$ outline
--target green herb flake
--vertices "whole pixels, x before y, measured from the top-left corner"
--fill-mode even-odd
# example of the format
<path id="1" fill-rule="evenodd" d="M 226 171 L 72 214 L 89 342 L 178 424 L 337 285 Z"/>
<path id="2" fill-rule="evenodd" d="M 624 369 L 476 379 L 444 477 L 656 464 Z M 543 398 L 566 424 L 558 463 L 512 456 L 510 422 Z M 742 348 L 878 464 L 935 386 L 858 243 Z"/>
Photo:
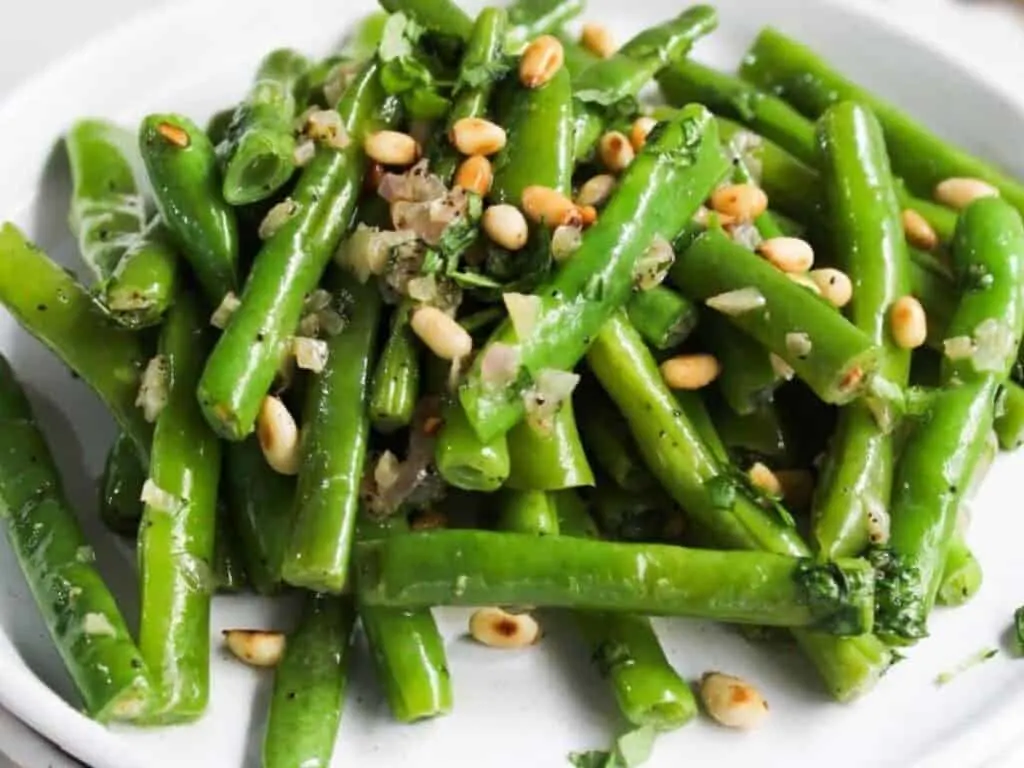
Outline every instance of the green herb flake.
<path id="1" fill-rule="evenodd" d="M 593 750 L 584 752 L 573 752 L 568 755 L 569 762 L 576 768 L 638 768 L 650 758 L 657 732 L 653 726 L 646 725 L 627 732 L 618 738 L 612 750 L 608 751 Z"/>
<path id="2" fill-rule="evenodd" d="M 989 648 L 977 652 L 961 662 L 951 669 L 938 675 L 935 679 L 935 684 L 939 686 L 943 686 L 951 682 L 960 675 L 969 670 L 993 658 L 998 655 L 999 651 L 994 648 Z"/>
<path id="3" fill-rule="evenodd" d="M 736 485 L 733 479 L 724 475 L 719 475 L 705 482 L 704 485 L 714 508 L 724 510 L 731 510 L 735 503 L 737 495 L 737 490 Z"/>

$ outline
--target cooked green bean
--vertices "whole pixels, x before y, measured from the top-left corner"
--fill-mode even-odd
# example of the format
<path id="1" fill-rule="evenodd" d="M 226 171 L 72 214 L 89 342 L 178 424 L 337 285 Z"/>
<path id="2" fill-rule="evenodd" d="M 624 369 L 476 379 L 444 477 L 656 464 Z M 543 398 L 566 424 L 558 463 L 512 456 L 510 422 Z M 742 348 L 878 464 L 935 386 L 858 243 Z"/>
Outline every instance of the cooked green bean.
<path id="1" fill-rule="evenodd" d="M 147 477 L 147 469 L 140 459 L 138 451 L 131 439 L 122 432 L 116 439 L 108 454 L 100 486 L 99 515 L 108 529 L 120 535 L 134 538 L 137 534 L 143 510 L 141 498 L 143 486 Z"/>

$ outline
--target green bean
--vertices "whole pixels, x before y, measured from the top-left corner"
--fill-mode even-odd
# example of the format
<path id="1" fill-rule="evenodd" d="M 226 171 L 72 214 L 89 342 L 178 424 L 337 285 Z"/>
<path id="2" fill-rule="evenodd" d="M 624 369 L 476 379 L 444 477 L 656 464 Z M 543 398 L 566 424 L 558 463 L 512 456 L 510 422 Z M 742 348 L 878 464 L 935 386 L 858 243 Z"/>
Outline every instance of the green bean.
<path id="1" fill-rule="evenodd" d="M 575 82 L 585 70 L 600 60 L 601 58 L 581 45 L 575 37 L 571 36 L 563 29 L 556 34 L 563 46 L 564 61 L 563 65 L 569 74 L 572 81 Z M 598 118 L 596 114 L 590 113 L 593 117 Z"/>
<path id="2" fill-rule="evenodd" d="M 474 430 L 462 406 L 455 400 L 446 405 L 443 416 L 444 424 L 438 436 L 435 460 L 439 474 L 449 485 L 466 490 L 487 492 L 497 490 L 509 477 L 511 466 L 507 436 L 502 434 L 489 441 L 482 441 Z"/>
<path id="3" fill-rule="evenodd" d="M 1004 388 L 1001 398 L 998 402 L 995 424 L 995 428 L 1000 447 L 1006 451 L 1017 450 L 1024 442 L 1024 388 L 1010 381 Z"/>
<path id="4" fill-rule="evenodd" d="M 673 282 L 693 300 L 702 301 L 741 289 L 755 289 L 763 299 L 762 306 L 744 312 L 728 315 L 728 320 L 785 361 L 826 402 L 841 404 L 857 399 L 878 365 L 879 350 L 865 333 L 851 324 L 830 304 L 794 282 L 768 262 L 731 240 L 719 230 L 710 230 L 697 238 L 671 270 Z"/>
<path id="5" fill-rule="evenodd" d="M 937 601 L 940 605 L 955 607 L 965 604 L 976 594 L 982 585 L 983 575 L 980 564 L 964 538 L 955 533 L 949 544 L 943 569 L 940 587 L 937 593 Z"/>
<path id="6" fill-rule="evenodd" d="M 87 714 L 102 722 L 135 718 L 147 712 L 151 702 L 151 687 L 144 663 L 114 599 L 93 564 L 94 555 L 63 492 L 62 485 L 46 443 L 36 425 L 34 414 L 6 359 L 0 355 L 0 434 L 4 437 L 0 453 L 0 522 L 5 530 L 14 557 L 22 571 L 47 628 L 80 695 Z"/>
<path id="7" fill-rule="evenodd" d="M 324 370 L 316 376 L 306 396 L 301 444 L 301 459 L 293 530 L 284 557 L 282 571 L 284 580 L 290 584 L 321 592 L 341 593 L 346 583 L 369 435 L 369 421 L 367 411 L 368 385 L 381 307 L 380 292 L 375 284 L 361 284 L 353 275 L 333 275 L 330 284 L 334 292 L 343 292 L 353 297 L 348 321 L 343 331 L 328 342 L 329 356 Z"/>
<path id="8" fill-rule="evenodd" d="M 676 291 L 664 286 L 657 286 L 649 290 L 637 292 L 628 300 L 627 311 L 630 320 L 645 339 L 654 348 L 660 350 L 674 349 L 682 344 L 697 326 L 698 318 L 698 309 L 693 303 Z"/>
<path id="9" fill-rule="evenodd" d="M 245 569 L 252 588 L 259 594 L 269 595 L 280 591 L 282 564 L 292 525 L 296 491 L 295 479 L 275 472 L 268 466 L 256 438 L 252 437 L 240 443 L 225 445 L 225 462 L 223 479 L 232 524 L 239 537 Z"/>
<path id="10" fill-rule="evenodd" d="M 229 517 L 229 511 L 226 504 L 218 503 L 214 553 L 212 561 L 213 580 L 218 592 L 238 592 L 244 590 L 249 584 L 237 535 Z"/>
<path id="11" fill-rule="evenodd" d="M 611 314 L 628 300 L 639 259 L 657 236 L 670 240 L 680 231 L 727 169 L 712 118 L 701 106 L 684 109 L 675 121 L 662 124 L 631 164 L 596 224 L 586 231 L 580 248 L 552 279 L 537 290 L 543 304 L 534 331 L 527 340 L 517 340 L 510 322 L 501 324 L 473 366 L 459 394 L 474 430 L 486 441 L 506 432 L 522 418 L 525 408 L 523 393 L 544 369 L 569 370 L 584 354 L 590 341 Z M 512 344 L 519 354 L 520 370 L 515 386 L 499 386 L 482 379 L 482 362 L 497 343 Z"/>
<path id="12" fill-rule="evenodd" d="M 301 91 L 310 65 L 304 56 L 290 49 L 277 49 L 266 55 L 259 64 L 254 82 L 244 100 L 236 107 L 225 137 L 217 146 L 217 155 L 224 170 L 222 186 L 223 198 L 232 205 L 244 205 L 270 197 L 289 180 L 295 169 L 295 143 L 293 123 L 306 99 Z"/>
<path id="13" fill-rule="evenodd" d="M 356 615 L 350 599 L 309 594 L 299 624 L 289 635 L 284 656 L 276 670 L 269 714 L 263 740 L 262 761 L 263 768 L 326 768 L 330 764 L 345 699 L 351 642 Z"/>
<path id="14" fill-rule="evenodd" d="M 582 445 L 571 399 L 565 402 L 551 420 L 550 425 L 535 425 L 528 422 L 521 422 L 509 432 L 507 439 L 510 463 L 510 469 L 506 484 L 511 489 L 551 491 L 593 485 L 594 477 Z"/>
<path id="15" fill-rule="evenodd" d="M 506 38 L 505 46 L 507 51 L 515 53 L 536 37 L 559 30 L 563 25 L 582 13 L 586 5 L 585 0 L 517 0 L 508 7 L 508 14 L 510 26 Z"/>
<path id="16" fill-rule="evenodd" d="M 169 246 L 163 225 L 155 221 L 147 226 L 146 203 L 138 188 L 137 173 L 142 163 L 129 132 L 105 121 L 86 119 L 73 124 L 66 138 L 72 178 L 72 195 L 69 215 L 72 232 L 77 236 L 80 253 L 96 280 L 93 291 L 100 303 L 117 322 L 132 329 L 157 324 L 174 296 L 177 277 L 177 256 Z"/>
<path id="17" fill-rule="evenodd" d="M 99 512 L 101 518 L 108 529 L 120 535 L 134 538 L 138 531 L 143 509 L 141 499 L 142 489 L 147 477 L 147 470 L 140 460 L 138 450 L 130 437 L 123 433 L 118 435 L 108 454 L 100 487 Z"/>
<path id="18" fill-rule="evenodd" d="M 216 112 L 211 116 L 207 122 L 205 130 L 208 137 L 215 147 L 220 145 L 226 137 L 234 115 L 235 108 L 231 107 Z"/>
<path id="19" fill-rule="evenodd" d="M 193 291 L 181 291 L 162 329 L 159 352 L 166 364 L 168 399 L 157 419 L 147 485 L 150 490 L 140 527 L 138 552 L 141 587 L 140 650 L 155 679 L 155 709 L 146 719 L 152 723 L 186 722 L 200 717 L 206 707 L 209 689 L 210 653 L 211 564 L 214 555 L 218 485 L 221 458 L 220 443 L 204 421 L 195 398 L 195 388 L 208 345 L 208 319 Z"/>
<path id="20" fill-rule="evenodd" d="M 744 458 L 763 461 L 774 467 L 786 467 L 792 465 L 794 460 L 789 438 L 783 425 L 779 411 L 774 403 L 770 402 L 762 405 L 749 413 L 741 415 L 724 405 L 713 411 L 713 420 L 722 441 L 733 455 Z"/>
<path id="21" fill-rule="evenodd" d="M 729 319 L 719 313 L 708 311 L 701 317 L 697 334 L 708 351 L 714 354 L 720 365 L 721 372 L 716 383 L 719 390 L 731 409 L 742 416 L 752 413 L 771 401 L 775 392 L 784 382 L 785 369 L 773 362 L 771 354 L 754 339 L 730 323 Z"/>
<path id="22" fill-rule="evenodd" d="M 139 131 L 140 151 L 152 186 L 157 207 L 176 246 L 189 263 L 210 303 L 217 306 L 226 294 L 238 288 L 239 239 L 234 211 L 223 199 L 215 149 L 207 136 L 189 119 L 181 115 L 158 114 L 145 117 Z"/>
<path id="23" fill-rule="evenodd" d="M 506 490 L 501 495 L 496 526 L 498 530 L 510 532 L 546 536 L 544 535 L 559 535 L 559 517 L 552 494 L 544 491 L 530 490 L 526 491 L 514 490 Z"/>
<path id="24" fill-rule="evenodd" d="M 473 21 L 453 0 L 379 0 L 381 7 L 389 13 L 403 13 L 433 33 L 466 41 L 471 37 Z"/>
<path id="25" fill-rule="evenodd" d="M 624 490 L 632 492 L 644 492 L 655 487 L 656 482 L 639 457 L 637 447 L 628 431 L 628 424 L 601 391 L 587 391 L 582 400 L 587 417 L 579 422 L 586 451 L 593 462 L 616 484 Z"/>
<path id="26" fill-rule="evenodd" d="M 200 382 L 199 396 L 206 417 L 222 437 L 239 441 L 252 431 L 258 410 L 288 349 L 288 340 L 299 322 L 306 295 L 316 287 L 349 222 L 361 189 L 366 163 L 362 147 L 363 136 L 379 123 L 390 124 L 394 117 L 394 103 L 386 99 L 380 86 L 375 62 L 366 65 L 347 90 L 337 110 L 352 142 L 344 151 L 320 146 L 315 157 L 303 171 L 291 196 L 299 211 L 266 241 L 256 259 L 241 298 L 241 303 L 210 356 Z"/>
<path id="27" fill-rule="evenodd" d="M 388 434 L 410 425 L 420 388 L 420 366 L 416 341 L 408 325 L 407 316 L 400 310 L 396 310 L 391 322 L 391 332 L 378 360 L 372 377 L 369 407 L 371 422 L 376 431 Z"/>
<path id="28" fill-rule="evenodd" d="M 63 269 L 51 260 L 12 224 L 4 224 L 0 231 L 0 302 L 24 328 L 52 351 L 94 390 L 108 408 L 123 431 L 130 436 L 141 456 L 148 460 L 152 428 L 135 404 L 141 373 L 149 356 L 144 336 L 112 325 L 85 290 Z"/>

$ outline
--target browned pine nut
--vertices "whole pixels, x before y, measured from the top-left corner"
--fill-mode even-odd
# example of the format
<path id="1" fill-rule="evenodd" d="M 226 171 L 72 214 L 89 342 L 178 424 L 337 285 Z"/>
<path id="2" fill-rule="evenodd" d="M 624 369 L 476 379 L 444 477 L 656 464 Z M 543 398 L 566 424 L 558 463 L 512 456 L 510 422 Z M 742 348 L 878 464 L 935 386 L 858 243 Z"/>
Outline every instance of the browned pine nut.
<path id="1" fill-rule="evenodd" d="M 524 247 L 528 238 L 528 226 L 525 218 L 518 208 L 508 204 L 499 204 L 487 208 L 482 217 L 481 225 L 484 231 L 493 242 L 511 251 L 518 251 Z"/>
<path id="2" fill-rule="evenodd" d="M 958 210 L 965 208 L 972 202 L 978 198 L 999 196 L 999 191 L 992 185 L 982 180 L 974 178 L 953 177 L 944 180 L 937 185 L 934 191 L 935 198 L 938 202 Z"/>
<path id="3" fill-rule="evenodd" d="M 233 655 L 250 666 L 261 667 L 272 667 L 277 666 L 283 656 L 287 639 L 283 633 L 270 631 L 246 629 L 223 630 L 223 635 L 226 645 Z"/>
<path id="4" fill-rule="evenodd" d="M 618 131 L 610 131 L 602 136 L 599 142 L 598 152 L 604 167 L 613 173 L 620 173 L 631 164 L 635 156 L 635 152 L 628 138 L 622 133 Z"/>
<path id="5" fill-rule="evenodd" d="M 770 497 L 782 498 L 782 486 L 780 480 L 772 470 L 764 464 L 759 461 L 752 465 L 748 471 L 748 477 L 753 486 L 757 488 Z"/>
<path id="6" fill-rule="evenodd" d="M 601 58 L 606 58 L 614 54 L 617 48 L 611 31 L 604 25 L 592 22 L 583 24 L 580 43 L 586 50 Z"/>
<path id="7" fill-rule="evenodd" d="M 300 463 L 299 431 L 294 419 L 282 401 L 274 396 L 266 396 L 262 402 L 256 424 L 257 438 L 267 463 L 274 471 L 284 475 L 297 475 Z"/>
<path id="8" fill-rule="evenodd" d="M 615 177 L 610 174 L 598 174 L 587 180 L 580 188 L 575 202 L 581 206 L 590 206 L 601 207 L 610 197 L 617 182 Z"/>
<path id="9" fill-rule="evenodd" d="M 707 354 L 693 354 L 674 357 L 664 361 L 660 367 L 661 374 L 667 386 L 672 389 L 687 390 L 697 390 L 706 386 L 715 380 L 720 372 L 720 364 L 714 356 Z"/>
<path id="10" fill-rule="evenodd" d="M 925 343 L 927 336 L 927 320 L 925 312 L 920 302 L 914 296 L 903 296 L 895 301 L 890 311 L 890 322 L 893 339 L 900 348 L 907 349 L 915 349 L 920 347 Z"/>
<path id="11" fill-rule="evenodd" d="M 805 273 L 813 266 L 814 260 L 813 250 L 809 243 L 799 238 L 791 237 L 776 237 L 763 241 L 758 247 L 758 252 L 775 267 L 783 272 L 800 274 Z"/>
<path id="12" fill-rule="evenodd" d="M 459 323 L 438 308 L 430 306 L 421 306 L 411 314 L 410 325 L 413 331 L 437 357 L 447 360 L 455 360 L 465 358 L 472 350 L 473 343 L 470 335 Z"/>
<path id="13" fill-rule="evenodd" d="M 842 271 L 831 268 L 825 268 L 809 271 L 808 276 L 817 286 L 822 296 L 836 307 L 841 308 L 848 304 L 852 297 L 853 288 L 850 278 Z"/>
<path id="14" fill-rule="evenodd" d="M 420 146 L 412 136 L 400 132 L 385 130 L 369 133 L 364 140 L 364 150 L 371 160 L 387 166 L 405 166 L 412 165 L 420 156 Z"/>
<path id="15" fill-rule="evenodd" d="M 524 188 L 522 195 L 522 203 L 525 214 L 533 222 L 553 227 L 574 223 L 580 220 L 581 216 L 575 204 L 567 197 L 556 190 L 548 187 L 534 185 Z"/>
<path id="16" fill-rule="evenodd" d="M 700 686 L 700 695 L 708 714 L 719 723 L 729 728 L 748 729 L 756 727 L 763 721 L 768 712 L 768 705 L 760 692 L 754 686 L 739 678 L 718 672 L 704 674 Z"/>
<path id="17" fill-rule="evenodd" d="M 490 190 L 493 180 L 493 170 L 490 162 L 484 155 L 473 155 L 462 162 L 455 175 L 455 184 L 465 190 L 484 197 Z"/>
<path id="18" fill-rule="evenodd" d="M 550 81 L 561 68 L 564 62 L 564 50 L 560 41 L 552 35 L 542 35 L 530 43 L 524 51 L 520 60 L 519 69 L 519 77 L 522 84 L 528 88 L 538 88 Z"/>
<path id="19" fill-rule="evenodd" d="M 187 148 L 190 143 L 190 138 L 187 132 L 179 126 L 166 122 L 162 122 L 157 125 L 157 132 L 167 141 L 177 147 L 182 148 Z"/>
<path id="20" fill-rule="evenodd" d="M 641 116 L 634 121 L 631 127 L 630 134 L 630 142 L 635 151 L 639 152 L 645 144 L 648 136 L 657 124 L 658 121 L 652 117 L 646 116 Z"/>
<path id="21" fill-rule="evenodd" d="M 909 208 L 902 211 L 901 218 L 907 241 L 913 246 L 928 251 L 934 250 L 938 244 L 938 235 L 926 219 L 916 211 Z"/>
<path id="22" fill-rule="evenodd" d="M 494 648 L 513 649 L 526 647 L 534 644 L 540 637 L 540 627 L 530 614 L 513 614 L 496 607 L 479 609 L 471 616 L 469 625 L 471 636 L 480 643 Z"/>
<path id="23" fill-rule="evenodd" d="M 765 212 L 768 206 L 768 198 L 764 191 L 755 185 L 751 184 L 736 184 L 721 187 L 714 192 L 711 197 L 711 208 L 716 212 L 725 216 L 731 217 L 734 222 L 750 222 Z"/>
<path id="24" fill-rule="evenodd" d="M 483 118 L 473 117 L 467 117 L 456 121 L 451 130 L 449 138 L 453 146 L 461 153 L 465 155 L 480 155 L 489 156 L 497 153 L 505 146 L 507 139 L 505 130 L 500 126 Z"/>
<path id="25" fill-rule="evenodd" d="M 579 207 L 580 215 L 583 227 L 588 227 L 596 223 L 598 216 L 597 209 L 591 205 Z"/>

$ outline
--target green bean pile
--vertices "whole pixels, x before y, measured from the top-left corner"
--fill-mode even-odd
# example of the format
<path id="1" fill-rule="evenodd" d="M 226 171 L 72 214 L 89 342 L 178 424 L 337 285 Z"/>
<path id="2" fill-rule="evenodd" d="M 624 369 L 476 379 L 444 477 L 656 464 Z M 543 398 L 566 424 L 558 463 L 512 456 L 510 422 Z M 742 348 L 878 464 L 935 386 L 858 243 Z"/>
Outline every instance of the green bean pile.
<path id="1" fill-rule="evenodd" d="M 1024 333 L 1024 185 L 942 140 L 830 68 L 810 50 L 769 28 L 756 39 L 736 76 L 690 61 L 690 48 L 717 27 L 715 9 L 697 5 L 616 47 L 608 28 L 587 23 L 578 37 L 564 27 L 583 10 L 583 0 L 523 0 L 470 17 L 449 0 L 381 0 L 384 11 L 365 20 L 340 51 L 318 62 L 286 48 L 267 54 L 242 102 L 214 116 L 205 129 L 181 114 L 149 114 L 134 132 L 99 118 L 76 121 L 64 137 L 73 180 L 69 222 L 87 268 L 82 284 L 8 223 L 0 229 L 0 303 L 99 395 L 121 428 L 101 482 L 100 516 L 111 531 L 137 540 L 142 618 L 133 634 L 100 576 L 15 374 L 0 356 L 0 519 L 90 716 L 148 726 L 201 718 L 209 700 L 211 598 L 216 591 L 304 592 L 301 620 L 287 636 L 272 628 L 228 630 L 225 644 L 248 664 L 277 667 L 262 759 L 267 767 L 328 765 L 340 719 L 353 631 L 362 625 L 394 718 L 405 723 L 449 713 L 453 689 L 433 606 L 477 605 L 468 630 L 481 644 L 520 649 L 542 638 L 535 607 L 568 611 L 630 726 L 656 732 L 680 728 L 699 711 L 690 687 L 669 664 L 647 616 L 690 616 L 789 631 L 836 700 L 849 701 L 871 690 L 902 648 L 926 636 L 934 604 L 961 605 L 981 588 L 981 567 L 969 548 L 961 509 L 999 449 L 1024 443 L 1021 340 Z M 768 708 L 750 683 L 714 672 L 700 686 L 707 712 L 725 726 L 753 727 Z M 628 733 L 602 765 L 636 765 L 637 744 Z M 665 99 L 656 107 L 639 96 L 654 81 Z"/>

